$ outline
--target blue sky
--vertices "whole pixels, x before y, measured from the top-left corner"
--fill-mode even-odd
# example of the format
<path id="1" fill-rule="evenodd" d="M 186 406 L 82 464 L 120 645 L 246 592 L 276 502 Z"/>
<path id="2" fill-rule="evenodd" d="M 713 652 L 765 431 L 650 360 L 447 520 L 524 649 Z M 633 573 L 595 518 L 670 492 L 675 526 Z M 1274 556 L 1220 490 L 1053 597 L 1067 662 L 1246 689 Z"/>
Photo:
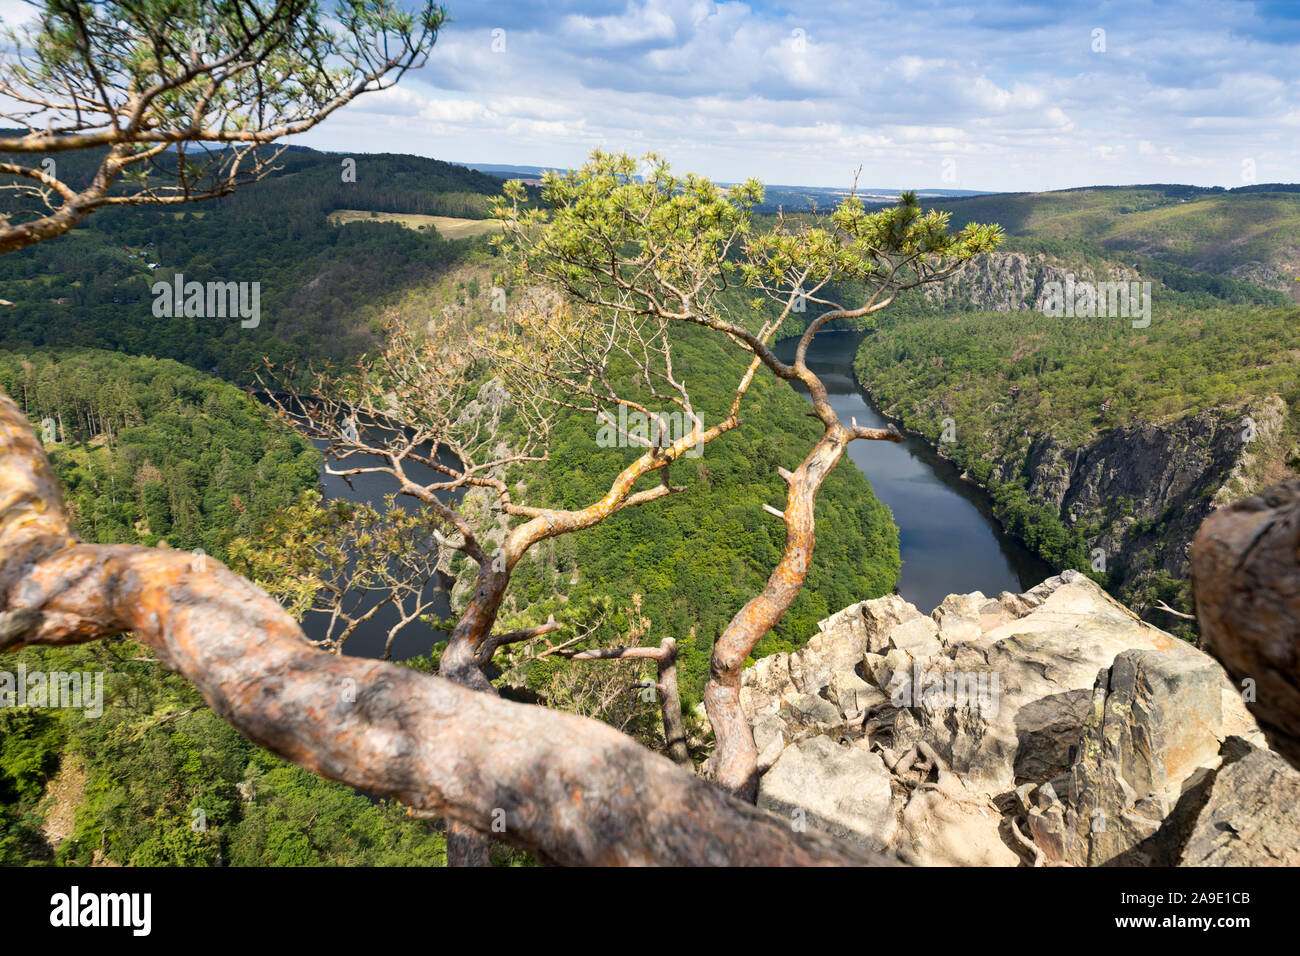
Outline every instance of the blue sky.
<path id="1" fill-rule="evenodd" d="M 1105 183 L 1166 182 L 1223 185 L 1300 179 L 1300 2 L 1177 0 L 1088 3 L 853 0 L 778 4 L 673 0 L 448 2 L 453 18 L 427 67 L 392 91 L 359 103 L 300 141 L 323 148 L 403 151 L 459 161 L 573 165 L 594 147 L 661 152 L 675 165 L 727 181 L 754 175 L 774 184 L 844 185 L 860 165 L 865 186 L 1033 190 Z"/>
<path id="2" fill-rule="evenodd" d="M 755 175 L 772 184 L 846 185 L 861 165 L 863 186 L 1033 190 L 1096 184 L 1175 182 L 1214 185 L 1300 180 L 1300 0 L 1127 0 L 1086 4 L 1060 0 L 941 2 L 934 0 L 835 0 L 776 4 L 690 0 L 486 0 L 445 0 L 452 17 L 427 66 L 392 90 L 362 98 L 297 142 L 325 149 L 408 152 L 447 160 L 565 166 L 578 164 L 593 147 L 664 154 L 674 165 L 727 181 Z"/>

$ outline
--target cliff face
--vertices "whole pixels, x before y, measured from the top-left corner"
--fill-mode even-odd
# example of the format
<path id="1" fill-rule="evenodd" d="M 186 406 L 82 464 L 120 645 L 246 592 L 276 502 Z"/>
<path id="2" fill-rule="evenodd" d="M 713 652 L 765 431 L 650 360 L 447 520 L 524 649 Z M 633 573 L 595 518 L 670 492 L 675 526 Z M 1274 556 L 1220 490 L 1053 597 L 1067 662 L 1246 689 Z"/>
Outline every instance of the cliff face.
<path id="1" fill-rule="evenodd" d="M 1270 865 L 1300 863 L 1299 773 L 1271 751 L 1222 668 L 1211 657 L 1136 618 L 1084 576 L 1068 570 L 1021 595 L 951 595 L 928 616 L 896 595 L 856 604 L 821 622 L 819 632 L 799 651 L 762 658 L 745 673 L 740 697 L 759 749 L 759 805 L 792 820 L 923 865 Z"/>
<path id="2" fill-rule="evenodd" d="M 1101 273 L 1086 265 L 1073 266 L 1040 253 L 1032 255 L 1018 252 L 994 252 L 976 256 L 944 282 L 924 287 L 924 295 L 932 304 L 942 307 L 955 303 L 979 310 L 998 312 L 1042 309 L 1046 300 L 1045 284 L 1054 282 L 1064 284 L 1069 273 L 1076 281 L 1093 283 L 1105 281 L 1126 282 L 1139 280 L 1136 270 L 1121 266 L 1112 266 Z"/>
<path id="3" fill-rule="evenodd" d="M 1217 409 L 1167 423 L 1143 423 L 1119 427 L 1087 445 L 1066 448 L 1052 437 L 1030 437 L 1021 456 L 1012 455 L 1002 462 L 997 476 L 1005 481 L 1021 473 L 1027 477 L 1029 498 L 1052 505 L 1067 526 L 1097 529 L 1087 537 L 1095 559 L 1105 562 L 1105 570 L 1117 571 L 1121 588 L 1145 570 L 1162 570 L 1177 578 L 1187 577 L 1189 543 L 1203 520 L 1215 506 L 1255 491 L 1262 457 L 1273 455 L 1282 432 L 1286 407 L 1279 397 L 1273 396 L 1246 409 Z"/>
<path id="4" fill-rule="evenodd" d="M 1126 581 L 1144 567 L 1163 570 L 1176 577 L 1186 577 L 1188 564 L 1187 549 L 1195 532 L 1222 493 L 1231 476 L 1243 473 L 1250 448 L 1247 416 L 1256 422 L 1252 441 L 1266 441 L 1276 436 L 1281 426 L 1281 402 L 1263 404 L 1252 416 L 1226 410 L 1203 413 L 1166 424 L 1141 424 L 1116 428 L 1088 446 L 1065 448 L 1051 437 L 1031 438 L 1024 461 L 1004 461 L 999 476 L 1006 481 L 1022 470 L 1028 479 L 1028 496 L 1054 507 L 1068 527 L 1081 523 L 1100 530 L 1088 539 L 1109 566 L 1117 566 Z"/>
<path id="5" fill-rule="evenodd" d="M 1175 420 L 1122 425 L 1082 443 L 1065 443 L 1052 434 L 1009 434 L 991 426 L 979 436 L 992 450 L 983 456 L 992 466 L 991 477 L 1000 483 L 1023 483 L 1030 501 L 1049 505 L 1067 528 L 1083 527 L 1095 570 L 1108 572 L 1119 594 L 1148 572 L 1163 571 L 1178 579 L 1187 578 L 1190 541 L 1203 520 L 1214 508 L 1242 498 L 1289 474 L 1284 462 L 1297 453 L 1287 436 L 1287 404 L 1274 394 L 1242 407 L 1214 409 Z M 932 400 L 911 410 L 917 418 L 937 420 L 948 413 L 940 401 Z M 938 455 L 960 465 L 950 444 L 932 445 Z M 902 408 L 887 406 L 882 411 L 907 425 Z"/>

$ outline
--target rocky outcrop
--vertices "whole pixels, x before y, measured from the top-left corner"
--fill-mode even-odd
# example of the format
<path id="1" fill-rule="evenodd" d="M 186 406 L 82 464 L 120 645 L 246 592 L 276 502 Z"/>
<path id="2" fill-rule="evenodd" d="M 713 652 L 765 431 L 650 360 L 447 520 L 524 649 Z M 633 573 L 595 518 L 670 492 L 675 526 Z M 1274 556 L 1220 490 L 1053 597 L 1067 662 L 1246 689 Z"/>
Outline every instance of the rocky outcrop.
<path id="1" fill-rule="evenodd" d="M 1080 865 L 1102 865 L 1119 861 L 1145 865 L 1170 863 L 1170 840 L 1159 835 L 1169 820 L 1174 830 L 1182 827 L 1173 814 L 1186 791 L 1202 789 L 1221 762 L 1219 752 L 1224 740 L 1223 704 L 1224 674 L 1213 660 L 1182 643 L 1163 651 L 1125 650 L 1098 677 L 1091 694 L 1091 707 L 1071 767 L 1052 790 L 1070 800 L 1060 813 L 1029 812 L 1029 830 L 1038 842 L 1055 848 L 1048 859 Z"/>
<path id="2" fill-rule="evenodd" d="M 787 700 L 798 694 L 818 695 L 837 673 L 861 677 L 856 670 L 866 653 L 878 654 L 887 649 L 887 636 L 892 628 L 906 621 L 925 617 L 912 605 L 895 594 L 852 606 L 819 623 L 819 631 L 802 648 L 792 653 L 779 653 L 762 659 L 745 672 L 740 697 L 742 707 L 751 722 L 756 716 L 776 713 Z"/>
<path id="3" fill-rule="evenodd" d="M 764 784 L 759 796 L 759 806 L 788 818 L 795 827 L 809 825 L 877 851 L 885 850 L 892 840 L 897 824 L 891 803 L 891 779 L 880 756 L 862 748 L 842 747 L 828 736 L 816 736 L 788 746 L 763 778 Z"/>
<path id="4" fill-rule="evenodd" d="M 1300 589 L 1300 479 L 1278 485 L 1217 512 L 1200 528 L 1192 548 L 1192 566 L 1204 646 L 1242 686 L 1250 688 L 1247 704 L 1273 749 L 1300 770 Z"/>
<path id="5" fill-rule="evenodd" d="M 1245 756 L 1223 769 L 1213 781 L 1207 801 L 1183 850 L 1181 864 L 1194 866 L 1300 865 L 1300 844 L 1296 831 L 1296 809 L 1300 804 L 1300 775 L 1276 754 L 1266 750 L 1252 748 Z"/>
<path id="6" fill-rule="evenodd" d="M 1136 270 L 1115 263 L 1100 273 L 1085 265 L 1075 267 L 1040 253 L 992 252 L 976 256 L 945 281 L 925 287 L 923 293 L 930 302 L 941 307 L 955 303 L 984 311 L 1042 310 L 1047 298 L 1047 283 L 1067 284 L 1067 275 L 1080 282 L 1129 282 L 1141 279 Z"/>
<path id="7" fill-rule="evenodd" d="M 1071 447 L 1050 436 L 1029 438 L 1022 451 L 1005 457 L 996 475 L 1001 482 L 1027 474 L 1029 498 L 1050 505 L 1068 527 L 1079 524 L 1101 528 L 1087 541 L 1102 569 L 1115 573 L 1120 589 L 1145 570 L 1162 570 L 1177 578 L 1187 577 L 1189 544 L 1203 520 L 1215 506 L 1244 496 L 1255 484 L 1253 472 L 1262 450 L 1274 444 L 1284 429 L 1285 403 L 1273 395 L 1247 408 L 1214 410 L 1163 424 L 1142 423 L 1115 428 L 1087 446 Z"/>
<path id="8" fill-rule="evenodd" d="M 1289 250 L 1284 247 L 1276 249 L 1277 259 L 1271 262 L 1257 261 L 1249 261 L 1232 267 L 1224 273 L 1233 278 L 1252 283 L 1261 287 L 1287 293 L 1300 302 L 1300 290 L 1296 287 L 1295 276 L 1300 270 L 1300 248 L 1293 246 Z"/>
<path id="9" fill-rule="evenodd" d="M 928 616 L 896 595 L 851 606 L 822 622 L 820 632 L 800 651 L 763 658 L 745 672 L 741 698 L 760 753 L 759 803 L 790 818 L 922 865 L 1166 865 L 1207 862 L 1216 854 L 1256 865 L 1280 860 L 1284 834 L 1300 844 L 1300 800 L 1265 800 L 1300 784 L 1300 772 L 1274 758 L 1219 664 L 1193 647 L 1141 621 L 1084 576 L 1069 570 L 1023 594 L 951 595 Z M 1258 789 L 1259 799 L 1245 806 L 1232 802 L 1220 782 L 1240 778 L 1240 787 Z M 1262 834 L 1257 846 L 1223 837 L 1225 813 L 1236 831 Z"/>

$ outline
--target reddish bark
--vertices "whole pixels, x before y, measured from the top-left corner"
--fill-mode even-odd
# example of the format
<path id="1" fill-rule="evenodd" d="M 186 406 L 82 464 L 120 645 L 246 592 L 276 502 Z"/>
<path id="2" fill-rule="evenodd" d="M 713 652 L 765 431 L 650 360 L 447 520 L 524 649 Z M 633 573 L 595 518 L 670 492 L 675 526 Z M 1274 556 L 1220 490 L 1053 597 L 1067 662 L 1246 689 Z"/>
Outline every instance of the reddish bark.
<path id="1" fill-rule="evenodd" d="M 440 675 L 472 690 L 496 695 L 496 691 L 482 669 L 488 662 L 495 647 L 490 640 L 490 631 L 495 621 L 509 581 L 508 573 L 493 571 L 491 561 L 481 564 L 476 589 L 465 612 L 450 635 L 439 664 Z M 464 823 L 449 820 L 447 831 L 447 857 L 449 865 L 455 867 L 485 867 L 490 865 L 490 840 Z"/>
<path id="2" fill-rule="evenodd" d="M 895 428 L 877 429 L 843 425 L 831 407 L 824 383 L 803 364 L 808 340 L 819 325 L 814 323 L 801 341 L 794 366 L 784 366 L 783 377 L 799 380 L 809 389 L 815 413 L 827 430 L 793 474 L 781 472 L 789 484 L 785 512 L 778 512 L 787 528 L 784 552 L 762 591 L 739 611 L 716 642 L 710 663 L 710 678 L 704 691 L 704 701 L 716 740 L 710 767 L 710 777 L 738 796 L 752 803 L 757 797 L 757 751 L 739 699 L 744 662 L 762 637 L 777 624 L 801 591 L 810 568 L 815 544 L 815 504 L 822 482 L 838 462 L 848 442 L 855 439 L 902 441 L 902 435 Z"/>
<path id="3" fill-rule="evenodd" d="M 748 602 L 728 625 L 715 644 L 710 663 L 710 678 L 703 698 L 716 739 L 711 765 L 711 778 L 743 799 L 752 802 L 757 798 L 757 749 L 739 701 L 743 664 L 757 643 L 779 620 L 798 595 L 806 579 L 814 550 L 816 495 L 824 479 L 842 455 L 848 436 L 842 429 L 830 429 L 791 476 L 784 515 L 787 537 L 784 553 L 762 591 Z"/>
<path id="4" fill-rule="evenodd" d="M 152 648 L 159 660 L 194 683 L 210 706 L 253 741 L 307 769 L 489 834 L 498 820 L 506 826 L 494 836 L 555 863 L 709 865 L 853 864 L 894 862 L 813 833 L 794 833 L 786 823 L 722 792 L 601 723 L 564 713 L 510 702 L 390 663 L 330 655 L 310 646 L 290 616 L 268 596 L 212 559 L 197 563 L 186 553 L 133 546 L 81 544 L 71 534 L 53 473 L 24 416 L 6 396 L 0 396 L 0 650 L 31 644 L 72 644 L 129 632 Z"/>

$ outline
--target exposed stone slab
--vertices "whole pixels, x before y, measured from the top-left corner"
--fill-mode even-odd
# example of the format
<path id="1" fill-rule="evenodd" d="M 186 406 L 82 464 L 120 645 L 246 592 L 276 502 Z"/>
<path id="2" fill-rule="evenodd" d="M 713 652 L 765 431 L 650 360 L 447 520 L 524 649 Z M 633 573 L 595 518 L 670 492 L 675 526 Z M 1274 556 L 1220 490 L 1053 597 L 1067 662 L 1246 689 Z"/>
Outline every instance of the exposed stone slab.
<path id="1" fill-rule="evenodd" d="M 760 780 L 758 805 L 791 821 L 792 825 L 804 823 L 832 835 L 883 851 L 889 844 L 897 826 L 891 799 L 890 777 L 880 757 L 860 747 L 840 744 L 823 735 L 799 741 L 787 747 L 773 766 Z"/>
<path id="2" fill-rule="evenodd" d="M 939 627 L 931 618 L 919 617 L 894 626 L 888 634 L 888 647 L 904 651 L 914 658 L 922 658 L 940 653 L 944 648 L 938 637 Z"/>
<path id="3" fill-rule="evenodd" d="M 1300 845 L 1299 799 L 1273 762 L 1262 765 L 1264 739 L 1236 688 L 1208 655 L 1141 621 L 1084 575 L 1067 570 L 1019 596 L 950 595 L 927 617 L 897 596 L 859 603 L 827 619 L 804 649 L 763 659 L 746 672 L 742 696 L 760 754 L 760 803 L 825 830 L 879 848 L 889 844 L 903 859 L 925 865 L 1012 865 L 1030 858 L 1009 826 L 1014 818 L 1047 861 L 1083 865 L 1158 865 L 1291 860 L 1290 849 Z M 1234 802 L 1230 784 L 1249 796 L 1244 806 Z"/>
<path id="4" fill-rule="evenodd" d="M 1092 696 L 1093 705 L 1070 776 L 1081 828 L 1079 846 L 1087 846 L 1087 859 L 1072 859 L 1075 864 L 1101 865 L 1110 864 L 1152 838 L 1169 816 L 1198 771 L 1218 766 L 1222 724 L 1222 672 L 1212 660 L 1187 645 L 1166 650 L 1129 650 L 1117 655 L 1112 666 L 1099 674 Z M 1131 863 L 1162 864 L 1158 847 L 1139 849 Z"/>

